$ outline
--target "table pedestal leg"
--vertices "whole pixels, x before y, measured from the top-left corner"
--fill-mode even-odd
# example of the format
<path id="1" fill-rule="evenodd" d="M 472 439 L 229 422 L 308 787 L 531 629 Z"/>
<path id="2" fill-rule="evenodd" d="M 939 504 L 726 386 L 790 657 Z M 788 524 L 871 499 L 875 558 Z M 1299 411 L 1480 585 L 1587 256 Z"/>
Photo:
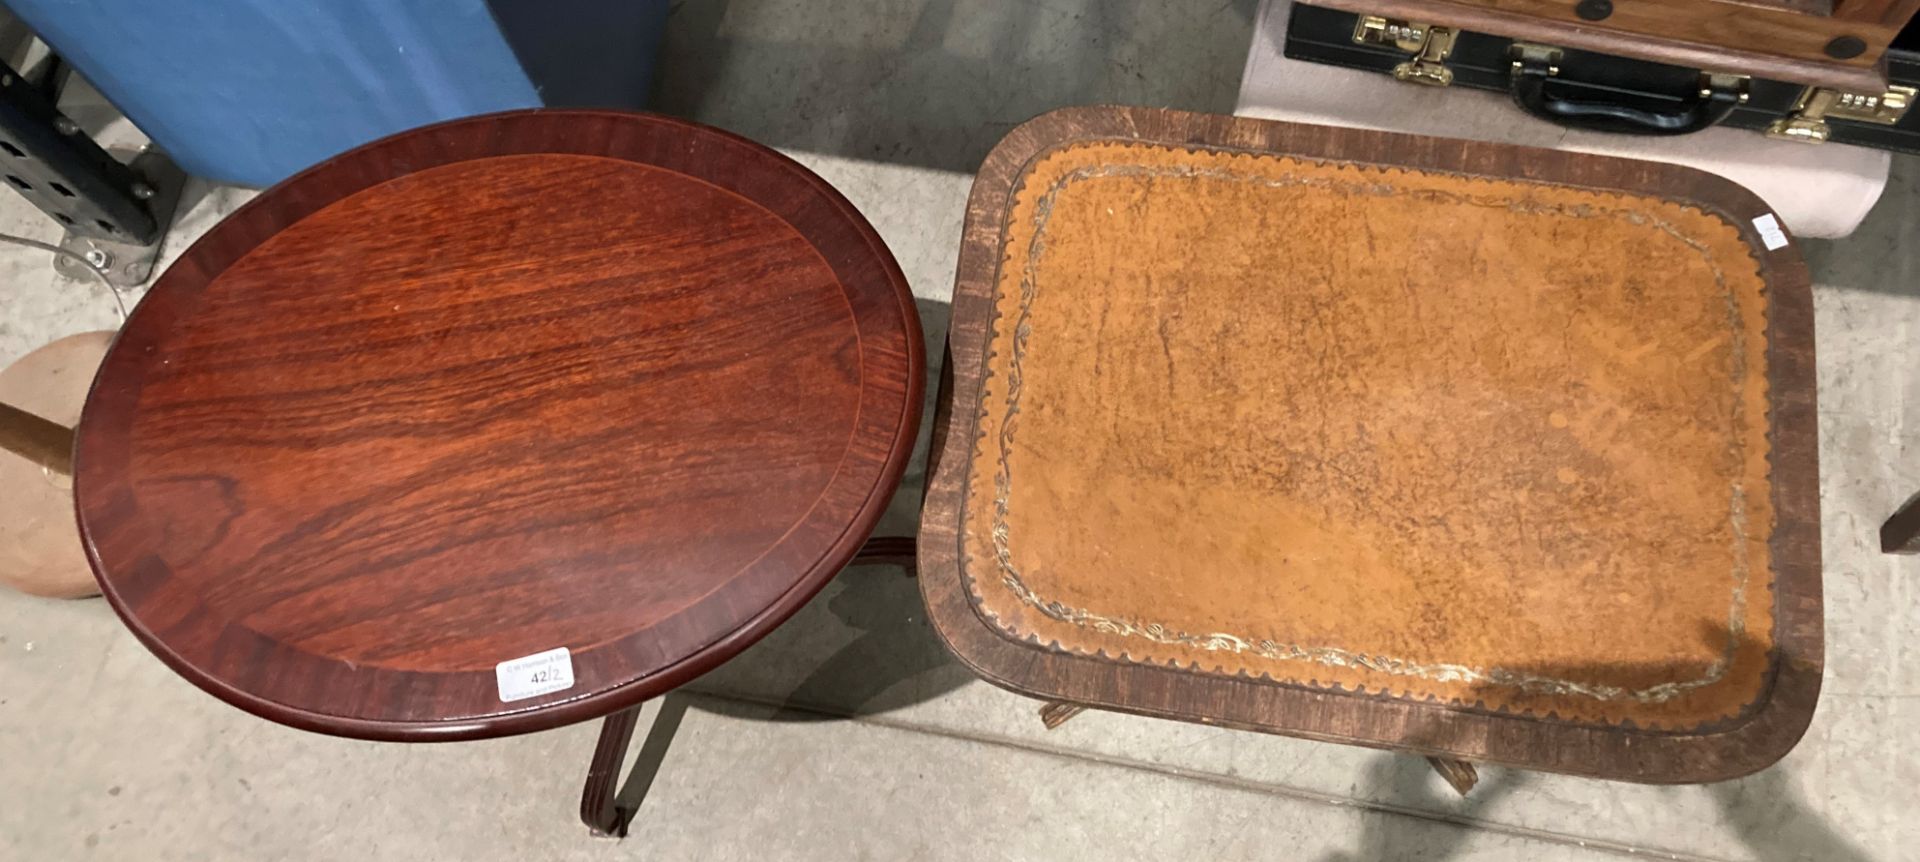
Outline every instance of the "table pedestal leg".
<path id="1" fill-rule="evenodd" d="M 622 767 L 642 706 L 635 706 L 607 716 L 604 720 L 589 768 L 581 800 L 581 819 L 598 837 L 624 837 L 632 817 L 638 809 L 660 768 L 672 739 L 685 713 L 688 701 L 682 696 L 669 694 L 661 699 L 660 706 L 625 785 L 621 783 Z"/>
<path id="2" fill-rule="evenodd" d="M 1048 730 L 1054 729 L 1085 710 L 1085 706 L 1066 702 L 1052 701 L 1043 705 L 1039 712 L 1042 722 Z"/>
<path id="3" fill-rule="evenodd" d="M 1465 796 L 1478 782 L 1477 770 L 1472 763 L 1462 760 L 1428 756 L 1427 761 L 1461 796 Z"/>

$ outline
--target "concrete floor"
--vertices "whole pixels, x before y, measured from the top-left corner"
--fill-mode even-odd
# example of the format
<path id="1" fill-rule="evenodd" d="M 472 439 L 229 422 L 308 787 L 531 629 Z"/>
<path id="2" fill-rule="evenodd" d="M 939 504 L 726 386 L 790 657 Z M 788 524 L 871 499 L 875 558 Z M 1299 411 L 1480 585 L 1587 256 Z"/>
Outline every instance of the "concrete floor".
<path id="1" fill-rule="evenodd" d="M 1908 242 L 1920 221 L 1920 159 L 1901 158 L 1882 204 L 1852 239 L 1807 245 L 1817 282 L 1828 662 L 1820 709 L 1803 743 L 1778 766 L 1743 781 L 1700 787 L 1639 786 L 1485 768 L 1481 789 L 1461 801 L 1418 758 L 1098 712 L 1045 732 L 1030 701 L 979 682 L 949 659 L 925 624 L 915 584 L 892 569 L 852 569 L 777 633 L 668 704 L 680 723 L 627 840 L 592 840 L 573 818 L 593 725 L 482 743 L 407 746 L 335 739 L 287 729 L 233 710 L 177 678 L 132 640 L 101 601 L 47 602 L 0 591 L 0 859 L 1112 859 L 1559 859 L 1900 860 L 1920 858 L 1920 673 L 1912 660 L 1920 637 L 1920 560 L 1878 554 L 1876 526 L 1920 480 L 1920 254 Z M 783 146 L 844 190 L 891 244 L 920 298 L 931 344 L 942 337 L 970 169 L 1010 125 L 1055 105 L 1110 101 L 1228 111 L 1247 44 L 1252 3 L 1063 0 L 1046 4 L 888 0 L 695 2 L 677 10 L 666 50 L 661 107 Z M 119 312 L 105 289 L 54 277 L 46 253 L 0 247 L 0 363 L 66 333 L 112 326 Z M 251 193 L 197 184 L 167 246 L 171 256 Z M 0 231 L 50 239 L 53 224 L 13 196 L 0 197 Z M 918 471 L 882 530 L 910 530 Z"/>

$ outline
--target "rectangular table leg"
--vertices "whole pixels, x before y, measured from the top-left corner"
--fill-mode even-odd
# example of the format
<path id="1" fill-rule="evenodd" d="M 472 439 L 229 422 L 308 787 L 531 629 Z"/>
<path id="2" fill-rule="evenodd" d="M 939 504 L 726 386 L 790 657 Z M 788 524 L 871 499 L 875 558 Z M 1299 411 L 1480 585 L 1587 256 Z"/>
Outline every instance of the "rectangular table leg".
<path id="1" fill-rule="evenodd" d="M 1086 707 L 1082 705 L 1065 702 L 1053 701 L 1043 705 L 1039 712 L 1044 726 L 1049 730 L 1055 729 L 1068 720 L 1084 711 Z"/>

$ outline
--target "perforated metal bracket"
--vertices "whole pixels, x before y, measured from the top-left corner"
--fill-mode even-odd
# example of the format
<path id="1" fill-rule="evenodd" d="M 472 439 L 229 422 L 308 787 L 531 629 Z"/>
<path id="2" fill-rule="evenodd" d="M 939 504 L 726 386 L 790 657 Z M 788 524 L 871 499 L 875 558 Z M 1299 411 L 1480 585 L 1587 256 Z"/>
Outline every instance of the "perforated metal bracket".
<path id="1" fill-rule="evenodd" d="M 88 268 L 117 288 L 131 288 L 143 284 L 151 277 L 164 239 L 176 209 L 186 175 L 162 152 L 149 148 L 133 152 L 128 167 L 152 193 L 146 201 L 155 217 L 158 230 L 152 243 L 139 243 L 80 232 L 70 228 L 60 242 L 61 247 L 75 253 L 79 259 L 61 255 L 55 255 L 54 267 L 61 275 L 77 279 L 89 278 Z"/>
<path id="2" fill-rule="evenodd" d="M 158 151 L 142 151 L 125 163 L 102 148 L 73 120 L 57 110 L 54 96 L 5 65 L 0 65 L 0 176 L 9 187 L 61 224 L 68 233 L 61 246 L 82 255 L 87 264 L 56 255 L 56 266 L 64 273 L 87 277 L 88 267 L 117 286 L 140 285 L 151 275 L 153 257 L 170 223 L 184 176 Z"/>

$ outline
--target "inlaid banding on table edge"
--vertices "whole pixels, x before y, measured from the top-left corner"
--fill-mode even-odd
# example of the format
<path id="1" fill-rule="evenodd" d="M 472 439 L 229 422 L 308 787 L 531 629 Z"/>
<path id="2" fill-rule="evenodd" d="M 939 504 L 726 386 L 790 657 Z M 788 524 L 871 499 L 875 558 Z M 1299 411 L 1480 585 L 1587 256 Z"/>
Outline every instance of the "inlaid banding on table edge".
<path id="1" fill-rule="evenodd" d="M 380 739 L 456 739 L 529 731 L 599 716 L 682 684 L 739 651 L 798 609 L 855 553 L 880 515 L 907 460 L 918 418 L 923 363 L 916 313 L 903 276 L 874 231 L 839 193 L 804 167 L 750 140 L 679 120 L 630 113 L 542 110 L 475 117 L 399 134 L 320 164 L 242 206 L 183 255 L 141 303 L 103 367 L 78 446 L 76 496 L 84 538 L 108 597 L 145 644 L 190 680 L 243 708 L 301 728 Z M 385 419 L 349 409 L 294 418 L 334 425 L 281 460 L 238 464 L 248 480 L 225 482 L 237 509 L 221 516 L 175 509 L 224 479 L 217 469 L 189 482 L 176 466 L 212 450 L 182 411 L 157 423 L 138 419 L 163 394 L 171 404 L 191 404 L 246 422 L 208 386 L 248 382 L 249 364 L 219 358 L 233 350 L 308 362 L 312 389 L 327 373 L 354 372 L 352 351 L 307 350 L 341 332 L 375 330 L 354 350 L 415 351 L 412 321 L 450 338 L 423 361 L 390 363 L 396 375 L 438 369 L 437 380 L 500 368 L 508 382 L 547 390 L 416 399 L 402 388 L 364 389 Z M 701 384 L 660 403 L 677 432 L 703 427 L 761 453 L 678 491 L 663 486 L 671 507 L 607 498 L 609 480 L 646 472 L 561 456 L 546 465 L 555 477 L 584 468 L 576 483 L 515 471 L 513 445 L 470 447 L 458 435 L 548 427 L 574 441 L 550 455 L 677 444 L 643 413 L 608 410 L 628 389 L 581 384 L 585 375 L 673 359 L 644 349 L 611 356 L 601 348 L 629 343 L 646 329 L 610 330 L 597 340 L 589 330 L 659 309 L 669 325 L 703 329 L 727 360 L 651 369 L 647 386 Z M 453 466 L 472 449 L 466 471 L 540 480 L 515 505 L 569 510 L 526 513 L 517 534 L 460 526 L 489 516 L 483 480 L 454 468 L 405 493 L 341 495 L 318 482 L 314 498 L 339 497 L 364 507 L 434 500 L 459 510 L 386 524 L 336 519 L 319 508 L 299 516 L 300 494 L 276 492 L 271 463 L 300 465 L 302 447 L 363 447 L 374 484 L 402 479 L 436 457 Z M 326 555 L 364 555 L 361 570 L 270 594 L 170 568 L 151 549 L 211 546 L 274 592 L 272 550 L 261 537 L 276 512 L 297 545 L 345 529 L 325 554 L 303 554 L 301 565 L 335 566 Z M 410 585 L 420 609 L 346 607 L 387 591 L 378 564 L 389 556 L 418 574 L 451 579 L 456 569 L 420 567 L 486 543 L 570 543 L 521 554 L 555 569 L 457 578 L 481 591 Z M 679 536 L 681 547 L 699 549 L 675 518 L 712 500 L 738 499 L 739 525 L 724 521 L 707 531 L 724 548 L 734 534 L 773 530 L 738 565 L 707 572 L 698 559 L 663 564 L 661 535 Z M 473 602 L 513 596 L 534 576 L 599 579 L 552 592 L 591 614 L 637 623 L 582 636 L 564 620 L 485 614 Z M 571 651 L 575 683 L 567 689 L 501 703 L 494 671 L 499 661 L 565 647 Z M 746 424 L 769 403 L 738 398 L 787 375 L 811 406 L 757 431 Z M 545 339 L 581 357 L 561 374 L 510 375 L 486 350 L 533 354 Z M 657 607 L 649 566 L 706 578 Z M 475 423 L 417 421 L 401 408 L 452 412 L 477 404 L 498 408 Z M 362 268 L 316 309 L 275 323 L 272 314 L 317 301 L 341 263 Z M 439 643 L 418 615 L 471 605 L 446 618 L 464 623 Z M 272 429 L 229 429 L 223 446 L 261 448 Z M 252 269 L 249 303 L 208 295 L 234 292 L 235 272 Z M 810 291 L 804 314 L 782 313 L 780 291 Z M 211 359 L 183 384 L 183 343 Z M 253 318 L 209 331 L 207 317 L 240 312 Z M 564 237 L 533 237 L 571 219 L 583 224 Z M 374 630 L 389 621 L 412 633 L 383 641 Z M 684 183 L 694 196 L 657 194 L 661 183 Z M 756 495 L 720 487 L 759 476 Z M 743 307 L 723 291 L 760 287 Z M 601 536 L 608 518 L 639 522 Z M 365 217 L 336 217 L 380 197 Z M 556 267 L 568 255 L 599 266 Z M 444 537 L 410 537 L 422 530 L 452 530 Z M 652 478 L 673 486 L 686 470 Z"/>

